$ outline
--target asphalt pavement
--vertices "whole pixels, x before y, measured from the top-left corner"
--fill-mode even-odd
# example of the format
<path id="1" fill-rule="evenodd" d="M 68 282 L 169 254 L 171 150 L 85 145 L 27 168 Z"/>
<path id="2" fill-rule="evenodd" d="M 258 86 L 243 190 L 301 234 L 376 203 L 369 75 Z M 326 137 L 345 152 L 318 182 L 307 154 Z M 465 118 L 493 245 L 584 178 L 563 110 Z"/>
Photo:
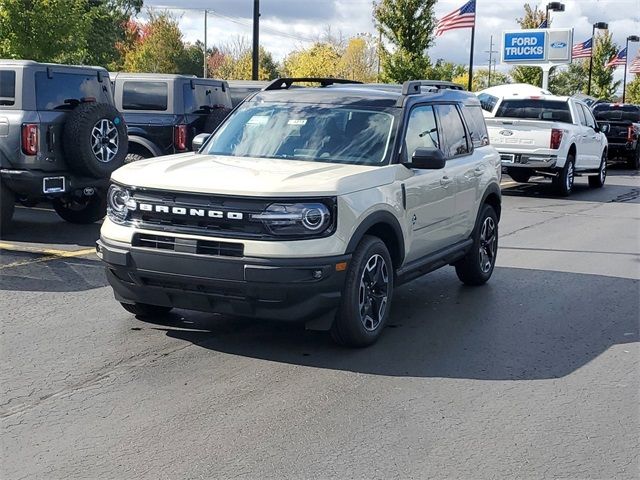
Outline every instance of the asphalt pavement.
<path id="1" fill-rule="evenodd" d="M 335 347 L 326 333 L 305 331 L 303 327 L 184 311 L 151 322 L 132 317 L 115 301 L 93 249 L 100 225 L 71 226 L 47 209 L 16 209 L 16 229 L 0 240 L 0 352 L 1 478 L 6 479 L 223 479 L 440 478 L 469 479 L 511 478 L 640 479 L 640 368 L 639 329 L 640 294 L 640 174 L 619 168 L 610 172 L 604 189 L 590 190 L 584 177 L 577 180 L 575 193 L 568 199 L 554 197 L 547 182 L 518 185 L 505 176 L 498 265 L 489 284 L 475 289 L 462 286 L 449 266 L 397 289 L 388 330 L 375 346 L 358 351 Z"/>

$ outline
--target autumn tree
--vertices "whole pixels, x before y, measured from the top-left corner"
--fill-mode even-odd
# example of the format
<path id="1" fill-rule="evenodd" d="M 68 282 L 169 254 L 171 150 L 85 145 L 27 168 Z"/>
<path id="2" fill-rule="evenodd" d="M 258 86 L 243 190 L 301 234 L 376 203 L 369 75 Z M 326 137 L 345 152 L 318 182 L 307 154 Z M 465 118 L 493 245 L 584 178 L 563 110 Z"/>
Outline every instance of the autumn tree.
<path id="1" fill-rule="evenodd" d="M 472 91 L 478 91 L 489 87 L 489 69 L 479 69 L 474 72 L 472 86 Z M 492 85 L 497 85 L 509 83 L 509 77 L 501 72 L 491 71 L 491 81 Z M 466 89 L 468 85 L 468 71 L 464 71 L 462 74 L 452 79 L 453 82 L 463 86 Z"/>
<path id="2" fill-rule="evenodd" d="M 510 75 L 516 83 L 524 83 L 537 86 L 541 86 L 542 82 L 542 71 L 540 67 L 534 67 L 518 65 L 511 70 Z M 522 29 L 531 29 L 538 28 L 543 21 L 547 20 L 550 27 L 551 20 L 547 19 L 545 10 L 539 9 L 537 5 L 533 8 L 527 2 L 524 6 L 524 16 L 515 20 Z"/>
<path id="3" fill-rule="evenodd" d="M 433 11 L 436 0 L 380 0 L 374 3 L 373 15 L 376 26 L 383 38 L 392 46 L 391 52 L 381 45 L 381 52 L 383 75 L 383 80 L 388 81 L 402 82 L 409 79 L 424 78 L 430 65 L 430 61 L 426 52 L 433 40 L 433 35 L 436 24 Z"/>
<path id="4" fill-rule="evenodd" d="M 366 83 L 375 81 L 377 74 L 376 70 L 377 62 L 377 47 L 376 43 L 370 35 L 362 35 L 350 39 L 341 55 L 337 65 L 337 76 Z"/>
<path id="5" fill-rule="evenodd" d="M 252 51 L 251 46 L 245 37 L 236 37 L 221 45 L 214 47 L 213 52 L 209 55 L 208 60 L 209 76 L 229 80 L 247 80 L 252 78 Z M 259 48 L 259 57 L 258 80 L 269 80 L 278 77 L 278 67 L 270 52 L 269 52 L 261 46 Z"/>
<path id="6" fill-rule="evenodd" d="M 284 59 L 284 70 L 286 75 L 294 77 L 336 77 L 338 72 L 341 58 L 340 51 L 333 45 L 328 43 L 318 42 L 306 49 L 298 50 L 291 53 Z"/>

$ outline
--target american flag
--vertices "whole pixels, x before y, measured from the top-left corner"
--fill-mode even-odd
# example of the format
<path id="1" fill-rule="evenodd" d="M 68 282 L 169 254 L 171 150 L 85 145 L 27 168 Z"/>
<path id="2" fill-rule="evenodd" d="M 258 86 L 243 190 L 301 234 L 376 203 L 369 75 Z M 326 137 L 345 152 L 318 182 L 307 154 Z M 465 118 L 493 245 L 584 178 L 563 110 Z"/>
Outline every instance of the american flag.
<path id="1" fill-rule="evenodd" d="M 640 52 L 634 59 L 631 63 L 629 68 L 629 72 L 632 73 L 636 74 L 640 74 Z"/>
<path id="2" fill-rule="evenodd" d="M 627 48 L 625 48 L 621 50 L 605 65 L 605 67 L 610 68 L 614 68 L 618 66 L 622 66 L 626 64 L 627 56 Z"/>
<path id="3" fill-rule="evenodd" d="M 546 19 L 542 21 L 538 27 L 540 29 L 544 29 L 548 28 L 548 24 L 547 19 Z"/>
<path id="4" fill-rule="evenodd" d="M 449 30 L 473 27 L 475 26 L 475 18 L 476 4 L 475 0 L 471 0 L 460 8 L 441 18 L 438 22 L 436 32 L 436 37 L 441 35 Z"/>
<path id="5" fill-rule="evenodd" d="M 590 38 L 583 42 L 574 44 L 572 48 L 572 58 L 587 58 L 591 57 L 592 51 L 592 42 L 593 44 L 592 38 Z"/>

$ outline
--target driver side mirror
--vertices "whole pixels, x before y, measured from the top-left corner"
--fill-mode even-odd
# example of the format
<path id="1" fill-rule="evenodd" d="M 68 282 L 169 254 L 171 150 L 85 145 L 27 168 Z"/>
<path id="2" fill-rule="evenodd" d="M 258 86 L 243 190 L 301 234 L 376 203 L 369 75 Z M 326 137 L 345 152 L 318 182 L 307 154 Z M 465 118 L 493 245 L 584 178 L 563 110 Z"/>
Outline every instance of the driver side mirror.
<path id="1" fill-rule="evenodd" d="M 603 124 L 597 124 L 597 125 L 596 131 L 603 132 L 601 133 L 607 134 L 610 130 L 610 124 L 606 123 L 601 123 Z"/>
<path id="2" fill-rule="evenodd" d="M 444 168 L 446 162 L 446 158 L 440 149 L 434 148 L 417 148 L 413 154 L 411 162 L 403 164 L 409 168 L 435 170 Z"/>
<path id="3" fill-rule="evenodd" d="M 207 140 L 209 138 L 210 134 L 206 133 L 202 133 L 195 136 L 192 142 L 192 150 L 196 152 L 198 151 Z"/>

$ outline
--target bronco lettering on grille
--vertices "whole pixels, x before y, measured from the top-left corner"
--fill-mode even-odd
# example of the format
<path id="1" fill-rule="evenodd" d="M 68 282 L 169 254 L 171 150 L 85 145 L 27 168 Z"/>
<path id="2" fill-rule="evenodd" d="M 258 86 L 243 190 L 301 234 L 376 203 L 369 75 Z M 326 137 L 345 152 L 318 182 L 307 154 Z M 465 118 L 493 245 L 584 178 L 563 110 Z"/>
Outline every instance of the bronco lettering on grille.
<path id="1" fill-rule="evenodd" d="M 138 206 L 141 211 L 163 213 L 170 213 L 176 215 L 183 215 L 196 217 L 223 218 L 234 220 L 243 220 L 243 213 L 239 212 L 225 212 L 217 210 L 211 210 L 199 208 L 192 208 L 178 207 L 174 206 L 170 207 L 165 205 L 156 205 L 145 203 L 139 203 Z"/>

